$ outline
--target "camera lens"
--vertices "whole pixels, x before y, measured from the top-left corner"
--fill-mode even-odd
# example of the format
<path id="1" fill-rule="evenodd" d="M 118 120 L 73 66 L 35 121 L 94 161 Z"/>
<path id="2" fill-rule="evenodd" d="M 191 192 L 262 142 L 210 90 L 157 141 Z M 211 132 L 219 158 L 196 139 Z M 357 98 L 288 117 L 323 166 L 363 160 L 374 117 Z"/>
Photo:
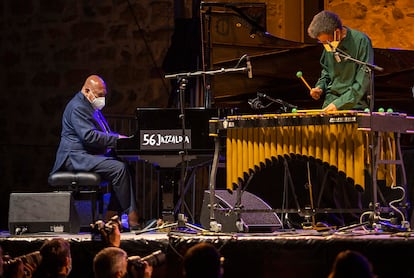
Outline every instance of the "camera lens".
<path id="1" fill-rule="evenodd" d="M 147 262 L 150 266 L 156 267 L 164 263 L 166 259 L 166 257 L 164 253 L 160 250 L 158 250 L 145 257 L 134 256 L 128 257 L 128 264 L 135 266 L 138 269 L 143 268 L 144 266 L 143 262 Z"/>

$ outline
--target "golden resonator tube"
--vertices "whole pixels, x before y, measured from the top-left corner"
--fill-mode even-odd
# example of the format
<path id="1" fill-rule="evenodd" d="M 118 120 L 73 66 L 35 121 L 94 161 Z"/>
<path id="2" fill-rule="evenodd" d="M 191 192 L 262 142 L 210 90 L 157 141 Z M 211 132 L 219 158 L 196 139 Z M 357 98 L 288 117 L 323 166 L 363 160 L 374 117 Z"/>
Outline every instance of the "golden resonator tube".
<path id="1" fill-rule="evenodd" d="M 274 157 L 295 154 L 314 158 L 335 167 L 353 180 L 355 185 L 365 188 L 365 171 L 371 160 L 369 149 L 370 139 L 370 132 L 358 130 L 357 112 L 348 112 L 322 113 L 317 110 L 299 113 L 232 116 L 225 118 L 222 123 L 226 130 L 226 153 L 227 189 L 232 190 L 236 186 L 245 181 L 245 177 L 248 176 Z M 381 137 L 384 145 L 391 148 L 384 148 L 381 154 L 382 159 L 393 159 L 395 152 L 395 145 L 392 133 L 383 133 Z M 380 165 L 378 172 L 378 179 L 392 180 L 395 174 L 395 166 Z"/>

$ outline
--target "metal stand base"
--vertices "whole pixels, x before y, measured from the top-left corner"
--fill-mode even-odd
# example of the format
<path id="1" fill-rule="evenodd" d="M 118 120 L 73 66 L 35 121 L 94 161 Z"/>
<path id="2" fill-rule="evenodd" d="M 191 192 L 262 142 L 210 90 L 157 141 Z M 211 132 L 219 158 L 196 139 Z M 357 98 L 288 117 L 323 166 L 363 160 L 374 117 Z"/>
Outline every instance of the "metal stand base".
<path id="1" fill-rule="evenodd" d="M 194 233 L 201 232 L 206 232 L 208 231 L 204 229 L 195 225 L 188 223 L 187 224 L 187 219 L 184 214 L 179 213 L 177 218 L 177 222 L 168 224 L 163 224 L 154 228 L 145 228 L 134 233 L 137 235 L 149 232 L 162 230 L 167 229 L 173 229 L 177 231 L 184 232 Z"/>

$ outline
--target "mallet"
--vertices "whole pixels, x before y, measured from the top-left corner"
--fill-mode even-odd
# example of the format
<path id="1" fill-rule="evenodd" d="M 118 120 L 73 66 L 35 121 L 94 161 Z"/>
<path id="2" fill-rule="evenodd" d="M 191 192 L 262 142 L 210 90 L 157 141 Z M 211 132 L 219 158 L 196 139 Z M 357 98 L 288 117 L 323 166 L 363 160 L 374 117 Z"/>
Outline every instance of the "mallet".
<path id="1" fill-rule="evenodd" d="M 297 77 L 301 79 L 308 89 L 311 90 L 311 87 L 310 86 L 305 79 L 304 79 L 302 75 L 303 75 L 301 71 L 298 71 L 296 74 Z"/>

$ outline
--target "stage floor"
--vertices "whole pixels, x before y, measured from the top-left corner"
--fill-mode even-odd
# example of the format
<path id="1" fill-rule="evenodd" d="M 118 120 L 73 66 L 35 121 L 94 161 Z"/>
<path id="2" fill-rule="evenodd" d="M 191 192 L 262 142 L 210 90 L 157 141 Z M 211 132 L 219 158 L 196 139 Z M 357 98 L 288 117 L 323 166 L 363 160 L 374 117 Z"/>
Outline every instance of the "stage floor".
<path id="1" fill-rule="evenodd" d="M 414 247 L 414 234 L 410 232 L 397 232 L 393 233 L 369 230 L 359 227 L 340 232 L 332 229 L 327 231 L 305 230 L 284 230 L 271 233 L 226 233 L 204 232 L 190 233 L 186 231 L 174 230 L 167 232 L 153 231 L 139 234 L 128 232 L 121 234 L 121 247 L 131 256 L 135 255 L 144 256 L 161 249 L 167 256 L 165 263 L 154 268 L 153 277 L 182 277 L 181 270 L 181 262 L 183 254 L 189 247 L 198 242 L 207 241 L 216 245 L 225 258 L 225 277 L 304 277 L 313 278 L 326 277 L 334 258 L 339 251 L 346 249 L 358 250 L 367 256 L 373 264 L 375 272 L 379 278 L 390 277 L 414 277 L 414 269 L 411 264 Z M 93 277 L 92 268 L 92 261 L 94 256 L 103 246 L 102 242 L 94 241 L 89 233 L 72 234 L 56 233 L 41 233 L 18 236 L 10 236 L 6 231 L 0 234 L 0 244 L 5 252 L 13 257 L 22 255 L 39 249 L 44 240 L 56 237 L 61 237 L 67 239 L 71 245 L 73 261 L 73 269 L 70 277 Z"/>

